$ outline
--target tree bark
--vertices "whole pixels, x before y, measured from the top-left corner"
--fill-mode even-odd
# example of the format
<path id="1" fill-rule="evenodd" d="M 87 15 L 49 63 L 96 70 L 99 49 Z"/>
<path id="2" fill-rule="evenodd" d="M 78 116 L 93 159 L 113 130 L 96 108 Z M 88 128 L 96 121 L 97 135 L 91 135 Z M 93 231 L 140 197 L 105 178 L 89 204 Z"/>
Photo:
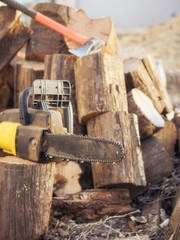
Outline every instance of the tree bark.
<path id="1" fill-rule="evenodd" d="M 122 62 L 117 57 L 104 54 L 100 53 L 91 55 L 81 58 L 79 58 L 75 64 L 75 73 L 76 93 L 78 110 L 79 118 L 80 123 L 84 124 L 91 118 L 103 113 L 110 111 L 127 111 L 127 98 L 124 77 Z"/>
<path id="2" fill-rule="evenodd" d="M 68 49 L 64 41 L 64 36 L 61 34 L 39 23 L 34 20 L 32 20 L 30 28 L 33 33 L 31 38 L 29 42 L 28 42 L 26 54 L 26 59 L 31 60 L 45 61 L 44 60 L 45 55 L 49 54 L 60 53 L 68 53 Z M 41 13 L 66 26 L 68 21 L 69 21 L 70 16 L 75 13 L 76 10 L 72 8 L 65 6 L 52 3 L 39 3 L 33 8 L 37 11 Z"/>
<path id="3" fill-rule="evenodd" d="M 91 38 L 95 38 L 101 40 L 105 42 L 105 47 L 103 50 L 104 53 L 107 53 L 111 55 L 117 55 L 118 53 L 118 47 L 119 45 L 117 35 L 116 35 L 114 27 L 110 18 L 109 17 L 105 18 L 97 19 L 89 19 L 85 12 L 83 10 L 79 10 L 74 14 L 72 15 L 69 22 L 67 26 L 71 29 L 74 30 Z M 69 49 L 74 48 L 80 47 L 80 45 L 67 38 L 65 38 L 66 43 Z"/>
<path id="4" fill-rule="evenodd" d="M 128 94 L 128 109 L 130 113 L 135 113 L 138 117 L 139 128 L 141 141 L 142 140 L 150 136 L 154 133 L 160 129 L 164 127 L 164 121 L 160 114 L 159 113 L 155 108 L 150 98 L 148 97 L 141 91 L 136 88 L 133 88 Z"/>
<path id="5" fill-rule="evenodd" d="M 78 193 L 71 195 L 62 196 L 61 198 L 56 198 L 53 200 L 52 209 L 54 210 L 58 209 L 64 214 L 73 216 L 77 223 L 82 223 L 87 222 L 96 221 L 106 216 L 113 215 L 122 214 L 126 212 L 131 211 L 129 193 L 128 189 L 120 189 L 94 189 L 82 191 Z"/>
<path id="6" fill-rule="evenodd" d="M 108 139 L 113 139 L 119 141 L 123 144 L 126 157 L 120 163 L 116 164 L 92 164 L 92 170 L 94 185 L 96 187 L 112 186 L 116 185 L 121 186 L 130 186 L 135 185 L 146 186 L 145 172 L 144 174 L 143 162 L 137 132 L 135 128 L 137 128 L 137 119 L 133 116 L 125 112 L 109 112 L 104 114 L 97 116 L 87 122 L 87 127 L 88 135 L 93 136 L 104 137 Z"/>
<path id="7" fill-rule="evenodd" d="M 23 46 L 28 40 L 30 37 L 30 32 L 26 26 L 21 22 L 20 17 L 20 12 L 16 11 L 12 8 L 4 6 L 0 6 L 0 20 L 1 18 L 0 28 L 0 71 L 4 68 L 6 67 L 16 54 Z"/>
<path id="8" fill-rule="evenodd" d="M 35 79 L 43 79 L 44 71 L 44 63 L 42 63 L 34 61 L 23 61 L 18 63 L 16 63 L 15 66 L 14 93 L 14 107 L 18 107 L 19 105 L 19 96 L 21 92 L 22 91 L 27 88 L 30 87 L 32 87 L 32 84 Z"/>
<path id="9" fill-rule="evenodd" d="M 45 233 L 47 229 L 48 225 L 51 205 L 52 197 L 54 174 L 54 163 L 45 164 L 41 164 L 14 157 L 10 157 L 0 158 L 0 177 L 1 175 L 0 186 L 1 197 L 0 206 L 0 222 L 1 228 L 0 235 L 0 239 L 5 240 L 5 239 L 12 240 L 16 239 L 19 240 L 25 239 L 30 240 L 35 239 L 39 239 L 41 235 Z"/>

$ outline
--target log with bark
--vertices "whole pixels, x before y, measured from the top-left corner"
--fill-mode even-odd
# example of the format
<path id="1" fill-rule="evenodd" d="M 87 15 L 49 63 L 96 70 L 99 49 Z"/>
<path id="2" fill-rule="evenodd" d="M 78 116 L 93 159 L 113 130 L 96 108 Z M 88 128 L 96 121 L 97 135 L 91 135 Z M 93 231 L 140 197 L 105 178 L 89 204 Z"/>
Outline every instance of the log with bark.
<path id="1" fill-rule="evenodd" d="M 68 80 L 71 84 L 71 100 L 73 111 L 73 122 L 74 134 L 83 134 L 83 127 L 79 124 L 77 107 L 76 98 L 75 80 L 74 71 L 74 65 L 77 59 L 77 57 L 73 55 L 61 54 L 55 54 L 51 55 L 47 55 L 45 58 L 45 66 L 44 79 L 51 79 Z"/>
<path id="2" fill-rule="evenodd" d="M 64 41 L 64 36 L 57 32 L 39 23 L 34 20 L 32 20 L 30 28 L 33 33 L 29 42 L 28 42 L 26 54 L 26 59 L 30 60 L 34 60 L 43 61 L 45 56 L 45 55 L 49 54 L 60 53 L 68 53 L 68 49 Z M 66 26 L 68 21 L 72 14 L 74 14 L 76 10 L 73 8 L 53 3 L 40 3 L 36 5 L 35 5 L 34 9 L 39 12 Z"/>
<path id="3" fill-rule="evenodd" d="M 102 40 L 105 42 L 105 47 L 103 50 L 104 53 L 107 53 L 111 55 L 117 55 L 119 46 L 117 35 L 116 35 L 114 27 L 110 18 L 109 17 L 105 18 L 97 19 L 90 19 L 83 10 L 78 10 L 76 13 L 71 16 L 68 24 L 67 25 L 70 29 L 74 30 L 87 36 L 90 37 Z M 80 45 L 66 38 L 65 39 L 68 48 L 76 48 L 80 46 Z"/>
<path id="4" fill-rule="evenodd" d="M 91 118 L 103 113 L 110 111 L 127 111 L 127 98 L 124 78 L 122 62 L 115 56 L 111 56 L 107 54 L 102 53 L 98 53 L 81 58 L 79 58 L 75 64 L 75 74 L 76 92 L 78 112 L 79 116 L 79 120 L 81 124 L 85 124 Z"/>
<path id="5" fill-rule="evenodd" d="M 12 8 L 4 6 L 1 6 L 0 9 L 0 20 L 1 18 L 0 27 L 0 71 L 7 66 L 16 54 L 23 46 L 28 40 L 30 37 L 30 32 L 28 28 L 21 22 L 20 16 L 20 12 L 16 11 Z"/>
<path id="6" fill-rule="evenodd" d="M 41 164 L 14 157 L 8 157 L 0 158 L 0 177 L 1 175 L 0 186 L 1 197 L 0 206 L 0 224 L 1 228 L 0 233 L 0 239 L 17 240 L 25 239 L 30 240 L 34 239 L 38 239 L 47 231 L 49 220 L 52 197 L 54 174 L 54 163 L 45 164 Z"/>
<path id="7" fill-rule="evenodd" d="M 119 141 L 123 144 L 125 152 L 126 157 L 120 163 L 116 164 L 92 164 L 92 169 L 93 179 L 95 187 L 114 186 L 129 186 L 129 187 L 133 185 L 138 186 L 145 186 L 146 184 L 143 162 L 140 146 L 137 121 L 137 116 L 130 114 L 120 111 L 122 112 L 110 112 L 102 114 L 91 119 L 87 123 L 87 127 L 88 135 L 93 136 L 104 137 L 108 139 L 113 139 Z"/>
<path id="8" fill-rule="evenodd" d="M 32 84 L 35 79 L 43 79 L 44 71 L 44 63 L 39 62 L 35 61 L 28 61 L 25 60 L 18 62 L 15 64 L 14 85 L 14 107 L 18 107 L 19 105 L 19 97 L 21 92 L 25 89 L 29 87 L 32 87 Z"/>
<path id="9" fill-rule="evenodd" d="M 94 221 L 106 216 L 111 215 L 116 215 L 125 213 L 131 211 L 131 207 L 130 205 L 131 201 L 129 197 L 129 193 L 128 189 L 115 189 L 92 189 L 79 192 L 79 193 L 67 195 L 53 199 L 52 206 L 53 211 L 60 214 L 71 215 L 75 219 L 77 223 L 88 222 Z"/>
<path id="10" fill-rule="evenodd" d="M 138 116 L 138 120 L 140 135 L 141 140 L 142 140 L 150 136 L 154 133 L 160 129 L 164 127 L 164 120 L 160 114 L 155 108 L 150 98 L 146 96 L 143 92 L 136 88 L 133 88 L 128 94 L 128 109 L 130 113 L 134 113 Z"/>

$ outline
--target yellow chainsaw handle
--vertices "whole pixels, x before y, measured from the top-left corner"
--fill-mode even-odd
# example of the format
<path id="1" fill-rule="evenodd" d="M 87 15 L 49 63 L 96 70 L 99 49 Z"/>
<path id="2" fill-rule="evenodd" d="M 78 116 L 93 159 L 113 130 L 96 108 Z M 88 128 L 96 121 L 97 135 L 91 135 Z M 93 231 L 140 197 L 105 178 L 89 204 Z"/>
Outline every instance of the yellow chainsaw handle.
<path id="1" fill-rule="evenodd" d="M 22 124 L 11 122 L 7 122 L 5 121 L 0 123 L 0 147 L 3 151 L 4 152 L 11 154 L 16 155 L 16 150 L 15 143 L 17 128 L 17 127 Z"/>

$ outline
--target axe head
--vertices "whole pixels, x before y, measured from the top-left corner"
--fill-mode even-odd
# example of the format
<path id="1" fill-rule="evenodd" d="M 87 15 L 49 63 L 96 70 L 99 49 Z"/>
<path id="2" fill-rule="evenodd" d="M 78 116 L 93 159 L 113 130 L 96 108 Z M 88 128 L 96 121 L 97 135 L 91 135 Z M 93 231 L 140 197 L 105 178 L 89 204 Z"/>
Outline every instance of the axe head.
<path id="1" fill-rule="evenodd" d="M 70 49 L 69 52 L 79 57 L 82 57 L 92 54 L 102 51 L 105 46 L 105 45 L 104 41 L 93 38 L 91 38 L 80 47 L 74 49 Z"/>

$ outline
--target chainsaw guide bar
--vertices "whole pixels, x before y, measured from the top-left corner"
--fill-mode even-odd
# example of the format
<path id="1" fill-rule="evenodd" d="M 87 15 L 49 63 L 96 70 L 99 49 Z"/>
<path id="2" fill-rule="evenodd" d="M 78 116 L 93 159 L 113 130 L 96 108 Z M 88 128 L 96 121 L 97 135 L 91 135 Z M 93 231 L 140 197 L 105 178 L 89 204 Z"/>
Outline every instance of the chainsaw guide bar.
<path id="1" fill-rule="evenodd" d="M 57 162 L 62 161 L 73 161 L 82 163 L 86 162 L 93 163 L 118 163 L 125 158 L 124 148 L 120 142 L 103 138 L 92 137 L 80 135 L 65 134 L 45 133 L 44 138 L 46 148 L 45 153 L 45 158 L 50 159 Z"/>

